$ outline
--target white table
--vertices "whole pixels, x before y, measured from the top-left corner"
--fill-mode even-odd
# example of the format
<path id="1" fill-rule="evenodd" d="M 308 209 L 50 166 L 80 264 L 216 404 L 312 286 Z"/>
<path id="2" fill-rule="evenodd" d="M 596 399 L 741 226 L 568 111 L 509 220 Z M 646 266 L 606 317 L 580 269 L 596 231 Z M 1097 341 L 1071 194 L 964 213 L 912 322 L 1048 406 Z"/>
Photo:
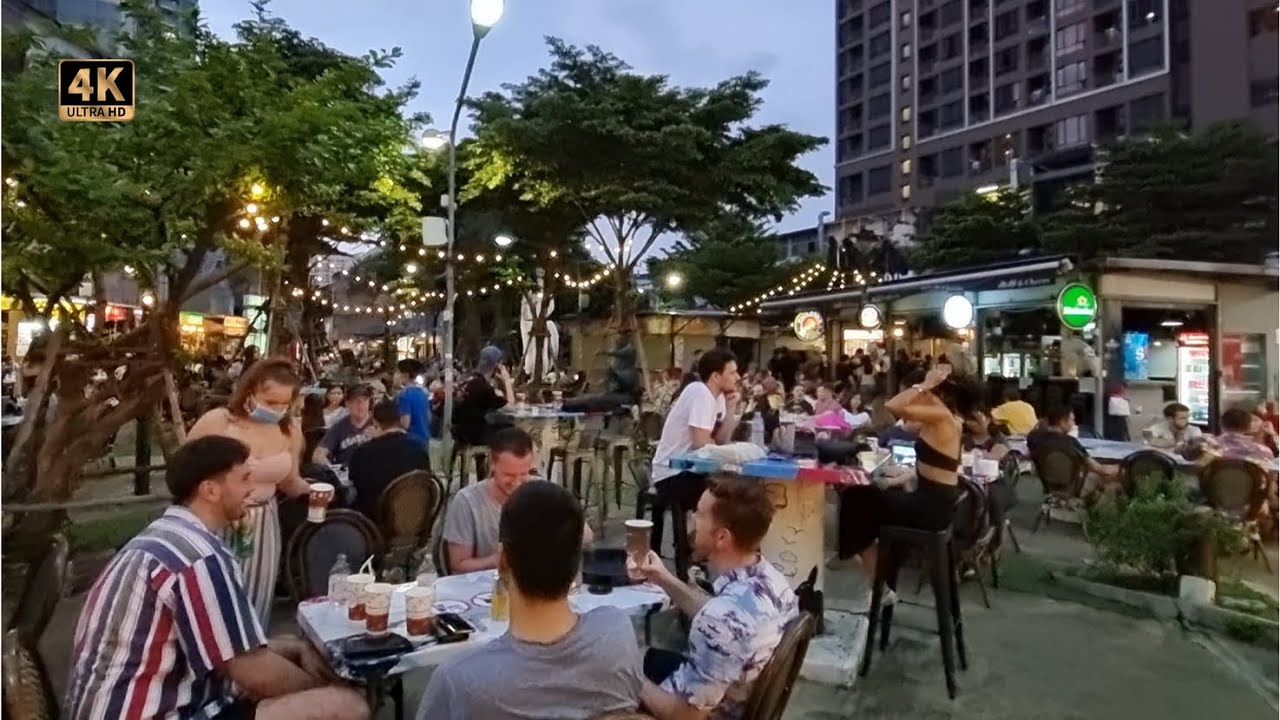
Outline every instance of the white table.
<path id="1" fill-rule="evenodd" d="M 1131 454 L 1144 450 L 1153 450 L 1167 456 L 1184 469 L 1194 468 L 1197 464 L 1167 449 L 1156 448 L 1139 443 L 1099 439 L 1081 438 L 1080 442 L 1092 458 L 1103 463 L 1119 463 Z M 1012 437 L 1008 439 L 1009 448 L 1030 457 L 1025 437 Z M 1280 470 L 1280 458 L 1272 462 L 1272 471 Z"/>
<path id="2" fill-rule="evenodd" d="M 433 667 L 455 654 L 473 649 L 504 634 L 507 628 L 507 622 L 497 622 L 490 619 L 489 599 L 497 573 L 490 570 L 440 578 L 435 586 L 437 612 L 452 612 L 460 614 L 478 629 L 469 641 L 442 645 L 424 645 L 403 656 L 389 674 L 399 674 L 415 669 Z M 297 614 L 298 625 L 308 640 L 324 654 L 330 655 L 329 643 L 364 632 L 364 622 L 348 621 L 346 606 L 337 605 L 324 598 L 301 602 Z M 665 607 L 669 602 L 668 596 L 657 586 L 647 583 L 616 589 L 606 595 L 593 595 L 584 588 L 570 595 L 570 605 L 580 614 L 605 605 L 616 607 L 631 615 L 642 615 L 651 609 Z M 408 636 L 405 624 L 405 592 L 413 583 L 398 585 L 392 599 L 389 621 L 391 631 L 414 641 L 424 639 Z"/>

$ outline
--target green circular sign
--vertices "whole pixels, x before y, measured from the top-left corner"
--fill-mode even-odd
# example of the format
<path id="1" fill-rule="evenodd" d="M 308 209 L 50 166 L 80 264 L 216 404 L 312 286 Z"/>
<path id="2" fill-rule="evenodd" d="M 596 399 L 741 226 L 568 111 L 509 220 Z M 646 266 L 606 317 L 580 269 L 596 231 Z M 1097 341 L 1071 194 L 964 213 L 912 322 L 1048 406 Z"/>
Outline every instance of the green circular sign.
<path id="1" fill-rule="evenodd" d="M 1098 304 L 1097 297 L 1092 289 L 1082 283 L 1070 283 L 1061 290 L 1057 298 L 1056 309 L 1062 324 L 1072 329 L 1080 330 L 1096 320 L 1098 312 Z"/>

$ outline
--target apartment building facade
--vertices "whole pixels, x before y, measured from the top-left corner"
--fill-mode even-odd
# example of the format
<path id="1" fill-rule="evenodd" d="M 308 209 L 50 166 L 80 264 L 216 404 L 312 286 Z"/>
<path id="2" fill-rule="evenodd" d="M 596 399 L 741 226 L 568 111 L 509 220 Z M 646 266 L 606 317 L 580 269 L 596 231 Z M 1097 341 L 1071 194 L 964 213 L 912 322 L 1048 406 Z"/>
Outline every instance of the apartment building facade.
<path id="1" fill-rule="evenodd" d="M 1249 117 L 1272 133 L 1276 131 L 1277 17 L 1274 0 L 837 0 L 836 221 L 902 215 L 944 203 L 976 188 L 1034 177 L 1037 193 L 1052 193 L 1056 187 L 1091 176 L 1096 145 L 1114 137 L 1137 134 L 1175 118 L 1199 127 L 1219 120 Z"/>

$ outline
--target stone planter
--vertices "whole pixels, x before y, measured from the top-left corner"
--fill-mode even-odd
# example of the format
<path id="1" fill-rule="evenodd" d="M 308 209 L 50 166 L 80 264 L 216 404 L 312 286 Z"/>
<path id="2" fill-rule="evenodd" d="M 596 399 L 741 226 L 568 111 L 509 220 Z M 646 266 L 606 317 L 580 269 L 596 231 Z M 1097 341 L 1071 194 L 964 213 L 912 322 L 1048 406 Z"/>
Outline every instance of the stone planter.
<path id="1" fill-rule="evenodd" d="M 1193 605 L 1188 603 L 1181 606 L 1183 618 L 1189 623 L 1244 642 L 1252 642 L 1273 647 L 1280 646 L 1280 623 L 1252 614 L 1214 605 Z"/>
<path id="2" fill-rule="evenodd" d="M 1052 571 L 1051 576 L 1056 582 L 1092 596 L 1129 606 L 1159 619 L 1171 620 L 1179 618 L 1180 612 L 1176 599 L 1167 595 L 1130 589 L 1086 579 L 1072 573 L 1063 571 Z"/>

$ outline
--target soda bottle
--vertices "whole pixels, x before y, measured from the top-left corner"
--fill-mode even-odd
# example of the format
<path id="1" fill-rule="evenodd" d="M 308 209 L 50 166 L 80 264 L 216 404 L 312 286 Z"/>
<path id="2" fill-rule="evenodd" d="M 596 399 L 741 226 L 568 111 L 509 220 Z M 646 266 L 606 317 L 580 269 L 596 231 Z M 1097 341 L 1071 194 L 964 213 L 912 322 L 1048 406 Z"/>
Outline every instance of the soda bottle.
<path id="1" fill-rule="evenodd" d="M 346 585 L 346 580 L 352 573 L 345 554 L 340 553 L 329 573 L 328 582 L 328 600 L 341 606 L 345 603 Z"/>

